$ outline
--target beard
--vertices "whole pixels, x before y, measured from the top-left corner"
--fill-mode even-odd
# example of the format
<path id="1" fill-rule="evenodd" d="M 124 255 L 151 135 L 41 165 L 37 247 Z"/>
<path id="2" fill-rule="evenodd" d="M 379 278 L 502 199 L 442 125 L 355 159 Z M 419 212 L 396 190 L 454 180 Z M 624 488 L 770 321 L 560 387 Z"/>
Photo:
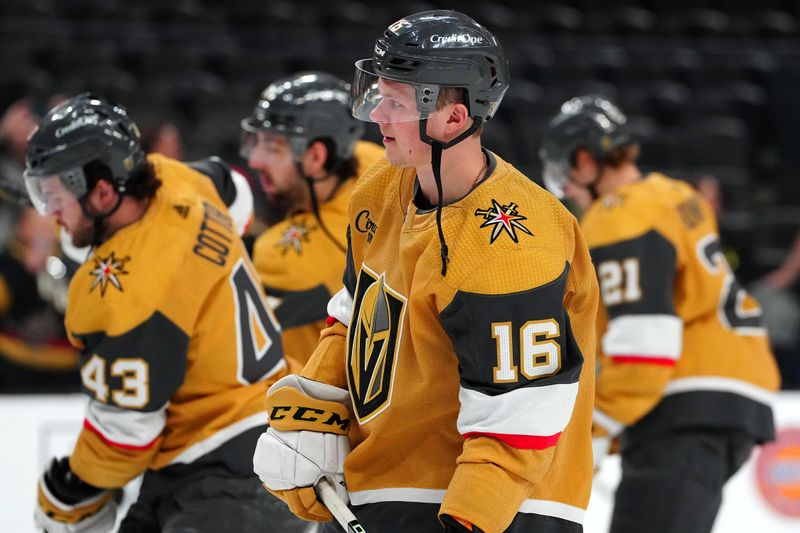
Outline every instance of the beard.
<path id="1" fill-rule="evenodd" d="M 85 247 L 94 244 L 94 224 L 93 220 L 88 219 L 83 221 L 78 227 L 74 228 L 72 232 L 70 232 L 73 245 L 79 248 Z"/>
<path id="2" fill-rule="evenodd" d="M 272 193 L 268 193 L 267 197 L 270 205 L 285 213 L 293 211 L 296 207 L 304 201 L 308 193 L 308 187 L 302 178 L 297 178 L 297 182 L 291 187 L 282 191 L 276 191 Z"/>

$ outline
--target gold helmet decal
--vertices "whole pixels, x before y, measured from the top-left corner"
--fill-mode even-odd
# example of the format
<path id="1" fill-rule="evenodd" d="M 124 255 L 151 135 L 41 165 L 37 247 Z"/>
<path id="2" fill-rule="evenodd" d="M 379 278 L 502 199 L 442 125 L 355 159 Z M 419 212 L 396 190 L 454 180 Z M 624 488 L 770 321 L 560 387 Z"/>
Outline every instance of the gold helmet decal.
<path id="1" fill-rule="evenodd" d="M 354 301 L 354 314 L 348 336 L 348 373 L 356 414 L 361 423 L 367 422 L 386 408 L 390 403 L 393 384 L 396 354 L 398 350 L 406 299 L 394 291 L 387 285 L 384 274 L 376 275 L 363 265 L 359 278 Z"/>

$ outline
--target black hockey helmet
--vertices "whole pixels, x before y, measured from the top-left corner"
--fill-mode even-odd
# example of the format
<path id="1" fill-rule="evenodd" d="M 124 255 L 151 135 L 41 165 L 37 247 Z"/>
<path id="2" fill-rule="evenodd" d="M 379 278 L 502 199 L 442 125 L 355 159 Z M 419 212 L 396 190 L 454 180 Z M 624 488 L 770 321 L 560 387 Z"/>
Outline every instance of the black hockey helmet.
<path id="1" fill-rule="evenodd" d="M 145 162 L 145 154 L 141 146 L 140 134 L 137 126 L 123 107 L 91 93 L 82 93 L 63 102 L 50 110 L 29 138 L 24 176 L 28 194 L 34 206 L 42 213 L 47 213 L 48 209 L 40 187 L 41 179 L 57 175 L 79 201 L 90 191 L 83 169 L 89 163 L 97 161 L 109 167 L 116 190 L 122 193 L 129 178 Z"/>
<path id="2" fill-rule="evenodd" d="M 466 90 L 469 115 L 479 123 L 490 119 L 496 112 L 509 86 L 509 64 L 501 45 L 492 33 L 468 16 L 452 10 L 434 10 L 414 14 L 393 23 L 375 43 L 372 58 L 357 61 L 351 101 L 353 115 L 361 120 L 374 121 L 370 116 L 380 103 L 382 98 L 378 90 L 378 78 L 415 86 L 417 109 L 410 112 L 407 117 L 399 117 L 397 121 L 423 120 L 434 112 L 441 87 L 458 87 Z"/>
<path id="3" fill-rule="evenodd" d="M 543 163 L 543 180 L 549 191 L 561 198 L 569 178 L 575 152 L 579 147 L 587 150 L 601 163 L 607 154 L 618 148 L 635 142 L 627 126 L 627 118 L 617 105 L 607 98 L 599 95 L 586 95 L 572 98 L 562 104 L 560 111 L 549 123 L 538 155 Z"/>
<path id="4" fill-rule="evenodd" d="M 308 71 L 278 80 L 268 86 L 261 94 L 252 115 L 240 121 L 245 134 L 242 145 L 243 156 L 247 157 L 253 145 L 253 134 L 260 129 L 287 136 L 295 158 L 300 158 L 313 140 L 323 138 L 331 139 L 335 145 L 337 157 L 341 160 L 351 158 L 356 141 L 363 135 L 364 127 L 349 114 L 349 85 L 329 73 Z"/>

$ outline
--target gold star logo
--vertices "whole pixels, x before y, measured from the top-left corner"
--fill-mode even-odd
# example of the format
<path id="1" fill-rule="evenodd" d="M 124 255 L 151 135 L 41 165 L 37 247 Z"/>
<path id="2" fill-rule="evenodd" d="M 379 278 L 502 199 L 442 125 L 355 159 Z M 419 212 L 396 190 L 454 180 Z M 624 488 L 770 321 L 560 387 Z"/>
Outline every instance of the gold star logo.
<path id="1" fill-rule="evenodd" d="M 284 255 L 292 248 L 298 255 L 302 254 L 302 242 L 309 242 L 309 233 L 316 228 L 308 226 L 305 220 L 298 220 L 288 227 L 283 233 L 277 246 L 281 248 Z"/>
<path id="2" fill-rule="evenodd" d="M 506 232 L 515 243 L 519 242 L 516 230 L 518 230 L 529 235 L 533 235 L 529 229 L 523 225 L 520 221 L 527 220 L 525 216 L 518 214 L 518 206 L 513 202 L 503 206 L 493 199 L 491 208 L 487 209 L 477 209 L 474 214 L 485 219 L 480 227 L 486 227 L 493 226 L 489 244 L 496 242 L 495 241 L 501 233 Z"/>
<path id="3" fill-rule="evenodd" d="M 120 276 L 129 274 L 125 269 L 125 265 L 130 259 L 129 255 L 118 260 L 113 251 L 109 255 L 104 258 L 99 256 L 94 256 L 94 267 L 89 274 L 95 277 L 89 290 L 92 292 L 96 287 L 100 287 L 101 296 L 104 296 L 107 288 L 110 285 L 123 292 L 122 284 L 120 280 Z"/>

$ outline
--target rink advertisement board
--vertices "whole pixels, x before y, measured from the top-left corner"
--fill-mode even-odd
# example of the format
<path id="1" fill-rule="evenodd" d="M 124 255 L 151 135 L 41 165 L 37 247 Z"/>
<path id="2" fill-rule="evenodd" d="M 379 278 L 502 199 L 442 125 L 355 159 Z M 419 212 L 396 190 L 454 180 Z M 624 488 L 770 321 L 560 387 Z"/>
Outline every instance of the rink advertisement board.
<path id="1" fill-rule="evenodd" d="M 0 448 L 0 532 L 34 533 L 32 518 L 37 477 L 50 457 L 69 454 L 81 426 L 85 400 L 81 395 L 67 396 L 5 396 L 0 399 L 0 417 L 6 430 Z M 774 533 L 797 533 L 800 529 L 800 393 L 781 393 L 774 406 L 778 433 L 777 442 L 758 449 L 726 487 L 723 504 L 713 533 L 751 533 L 755 531 Z M 606 533 L 609 523 L 614 489 L 620 475 L 618 458 L 613 456 L 606 459 L 596 477 L 589 509 L 585 519 L 585 533 Z M 136 495 L 136 483 L 126 490 L 125 503 Z"/>

